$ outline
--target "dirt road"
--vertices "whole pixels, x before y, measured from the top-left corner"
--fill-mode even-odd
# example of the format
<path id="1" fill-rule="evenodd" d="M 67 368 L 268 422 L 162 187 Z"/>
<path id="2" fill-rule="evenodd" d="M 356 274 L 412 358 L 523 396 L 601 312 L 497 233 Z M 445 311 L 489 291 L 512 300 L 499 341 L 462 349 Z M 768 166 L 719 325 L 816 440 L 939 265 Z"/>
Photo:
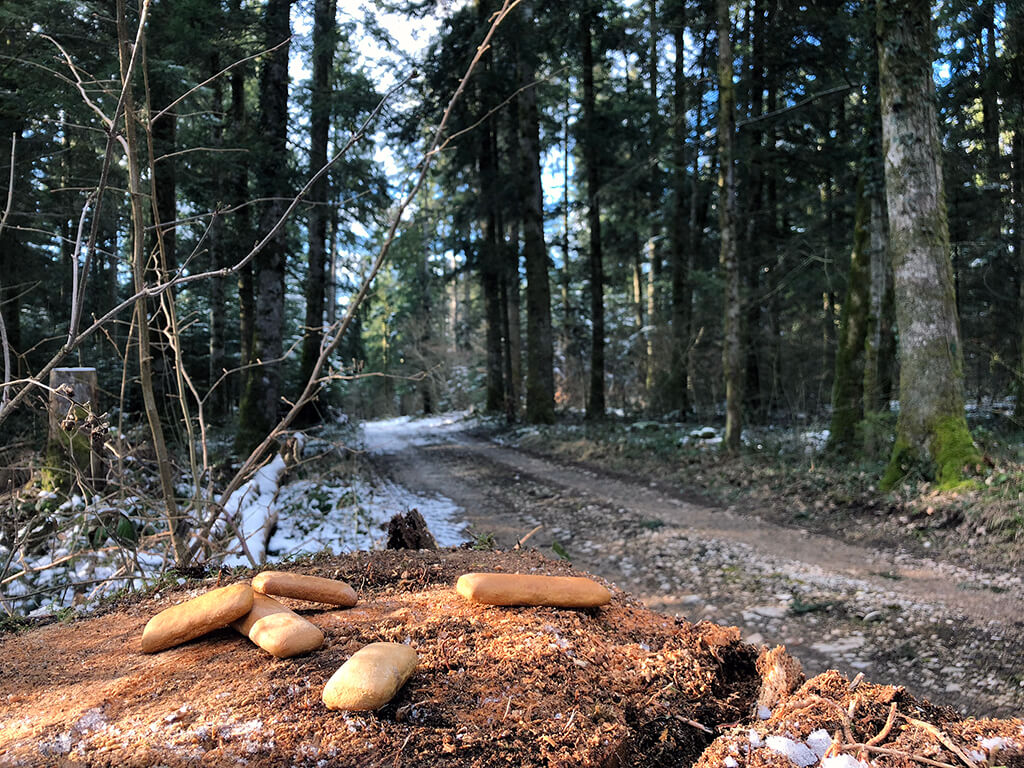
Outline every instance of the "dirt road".
<path id="1" fill-rule="evenodd" d="M 976 716 L 1020 716 L 1024 711 L 1024 588 L 1019 574 L 977 572 L 889 550 L 868 549 L 796 528 L 783 527 L 760 518 L 755 509 L 715 508 L 688 501 L 684 491 L 649 477 L 622 479 L 589 467 L 567 465 L 487 442 L 452 427 L 426 432 L 413 421 L 389 430 L 385 439 L 367 435 L 376 468 L 384 475 L 413 490 L 444 495 L 463 508 L 473 538 L 492 536 L 498 547 L 508 547 L 539 525 L 527 544 L 551 555 L 559 548 L 578 566 L 613 581 L 658 611 L 739 626 L 751 643 L 785 644 L 811 674 L 833 667 L 851 676 L 863 670 L 868 680 L 906 686 L 916 694 Z"/>

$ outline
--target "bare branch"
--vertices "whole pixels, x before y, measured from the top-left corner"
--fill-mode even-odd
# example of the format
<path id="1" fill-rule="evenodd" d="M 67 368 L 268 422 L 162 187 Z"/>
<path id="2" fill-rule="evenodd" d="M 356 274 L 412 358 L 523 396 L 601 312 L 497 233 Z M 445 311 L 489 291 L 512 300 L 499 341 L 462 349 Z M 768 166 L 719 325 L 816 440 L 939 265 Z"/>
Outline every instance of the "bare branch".
<path id="1" fill-rule="evenodd" d="M 237 61 L 231 64 L 219 72 L 190 89 L 156 114 L 151 117 L 150 124 L 155 122 L 196 91 L 204 87 L 218 78 L 241 65 L 275 51 L 290 42 L 292 38 L 287 38 L 271 48 L 264 50 L 250 56 Z"/>
<path id="2" fill-rule="evenodd" d="M 796 110 L 814 101 L 836 94 L 844 94 L 853 90 L 855 86 L 851 84 L 839 86 L 817 93 L 810 95 L 799 101 L 791 105 L 760 115 L 744 120 L 736 122 L 736 130 L 738 131 L 744 127 L 755 123 L 771 119 Z"/>
<path id="3" fill-rule="evenodd" d="M 165 154 L 155 158 L 153 163 L 158 163 L 165 160 L 180 156 L 197 152 L 220 153 L 245 153 L 250 151 L 244 148 L 224 148 L 199 146 L 201 147 L 196 147 L 188 148 Z"/>

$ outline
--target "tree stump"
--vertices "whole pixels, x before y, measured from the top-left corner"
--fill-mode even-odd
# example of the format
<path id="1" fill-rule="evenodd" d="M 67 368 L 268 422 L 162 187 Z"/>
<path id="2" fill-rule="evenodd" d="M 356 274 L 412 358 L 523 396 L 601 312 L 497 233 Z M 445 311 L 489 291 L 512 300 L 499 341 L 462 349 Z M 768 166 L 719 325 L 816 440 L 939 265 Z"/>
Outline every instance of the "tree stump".
<path id="1" fill-rule="evenodd" d="M 437 544 L 422 515 L 415 508 L 404 514 L 398 514 L 392 517 L 388 524 L 388 537 L 386 548 L 390 550 L 403 549 L 437 549 Z"/>
<path id="2" fill-rule="evenodd" d="M 50 396 L 48 406 L 48 441 L 45 466 L 43 472 L 43 487 L 52 490 L 69 490 L 76 480 L 92 488 L 97 487 L 103 475 L 100 454 L 95 444 L 97 436 L 102 441 L 102 431 L 95 414 L 98 390 L 98 378 L 96 368 L 54 368 L 50 375 Z"/>

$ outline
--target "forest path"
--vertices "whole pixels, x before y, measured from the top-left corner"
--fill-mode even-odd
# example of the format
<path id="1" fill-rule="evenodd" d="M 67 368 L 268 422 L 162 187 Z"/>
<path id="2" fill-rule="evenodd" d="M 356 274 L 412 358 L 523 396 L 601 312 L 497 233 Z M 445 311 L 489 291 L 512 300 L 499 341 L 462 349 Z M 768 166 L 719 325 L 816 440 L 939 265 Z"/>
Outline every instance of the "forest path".
<path id="1" fill-rule="evenodd" d="M 786 645 L 811 674 L 834 667 L 851 676 L 862 670 L 872 681 L 908 686 L 914 693 L 978 716 L 1020 716 L 1024 710 L 1024 595 L 1018 576 L 974 571 L 886 550 L 869 549 L 801 529 L 784 527 L 760 518 L 755 510 L 725 509 L 693 503 L 680 490 L 652 478 L 625 478 L 500 446 L 460 430 L 457 422 L 396 420 L 367 425 L 367 443 L 378 471 L 407 488 L 443 495 L 462 507 L 473 536 L 493 536 L 497 547 L 508 548 L 539 524 L 528 544 L 554 556 L 552 546 L 561 547 L 577 566 L 611 580 L 657 611 L 740 626 L 750 642 Z"/>

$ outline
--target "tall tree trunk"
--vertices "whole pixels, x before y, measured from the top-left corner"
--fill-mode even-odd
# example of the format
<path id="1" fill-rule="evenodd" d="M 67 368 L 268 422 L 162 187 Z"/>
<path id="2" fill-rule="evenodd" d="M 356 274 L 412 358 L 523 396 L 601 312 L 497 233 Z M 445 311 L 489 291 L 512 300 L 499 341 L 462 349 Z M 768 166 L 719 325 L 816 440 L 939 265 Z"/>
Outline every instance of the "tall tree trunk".
<path id="1" fill-rule="evenodd" d="M 579 374 L 582 369 L 581 364 L 577 313 L 574 309 L 571 294 L 571 254 L 569 224 L 570 203 L 569 198 L 569 128 L 570 106 L 567 96 L 563 118 L 563 169 L 561 215 L 562 220 L 561 245 L 563 263 L 559 275 L 559 281 L 562 317 L 562 346 L 563 360 L 562 397 L 564 402 L 575 405 L 581 401 L 577 398 Z"/>
<path id="2" fill-rule="evenodd" d="M 23 259 L 22 248 L 17 231 L 13 229 L 13 215 L 8 217 L 6 224 L 0 232 L 0 319 L 3 323 L 4 338 L 0 339 L 0 385 L 4 380 L 5 371 L 12 380 L 18 377 L 17 366 L 17 351 L 22 348 L 21 329 L 21 297 L 23 289 L 20 283 Z M 9 183 L 14 182 L 13 194 L 17 195 L 22 182 L 17 172 L 18 158 L 14 157 L 15 169 L 11 168 L 13 142 L 16 150 L 22 143 L 22 120 L 15 119 L 10 121 L 0 120 L 0 168 L 0 218 L 6 203 Z M 0 78 L 0 87 L 8 85 L 5 79 Z"/>
<path id="3" fill-rule="evenodd" d="M 864 355 L 870 299 L 871 233 L 870 228 L 871 204 L 863 174 L 857 185 L 857 192 L 853 249 L 851 253 L 847 291 L 842 308 L 836 355 L 832 396 L 832 414 L 828 448 L 841 453 L 851 452 L 854 448 L 856 428 L 863 414 Z"/>
<path id="4" fill-rule="evenodd" d="M 865 415 L 888 410 L 891 396 L 892 371 L 894 362 L 895 342 L 892 330 L 893 294 L 892 268 L 888 245 L 888 224 L 883 182 L 878 176 L 868 182 L 866 192 L 869 198 L 870 298 L 866 327 L 863 394 L 863 411 Z"/>
<path id="5" fill-rule="evenodd" d="M 867 125 L 870 140 L 865 169 L 865 191 L 869 206 L 870 291 L 865 336 L 863 400 L 864 416 L 889 410 L 892 393 L 892 379 L 895 362 L 895 340 L 893 332 L 894 314 L 892 266 L 889 250 L 888 222 L 885 195 L 884 164 L 879 151 L 882 143 L 878 83 L 877 55 L 870 55 L 871 73 L 868 88 L 868 115 Z M 877 448 L 870 440 L 864 447 L 873 453 Z"/>
<path id="6" fill-rule="evenodd" d="M 301 348 L 300 381 L 304 383 L 313 375 L 320 353 L 323 337 L 327 224 L 330 217 L 328 179 L 326 174 L 315 182 L 310 191 L 311 206 L 308 221 L 308 269 L 305 290 L 305 334 Z M 313 24 L 313 71 L 310 116 L 310 138 L 309 171 L 312 176 L 327 164 L 331 108 L 331 73 L 334 58 L 336 22 L 336 0 L 315 0 Z M 298 418 L 299 423 L 311 424 L 319 421 L 319 413 L 314 401 L 304 407 Z"/>
<path id="7" fill-rule="evenodd" d="M 283 339 L 286 239 L 283 226 L 254 258 L 254 275 L 256 306 L 253 358 L 260 364 L 249 369 L 240 406 L 237 446 L 244 452 L 254 449 L 276 424 L 281 395 Z M 283 215 L 289 187 L 286 169 L 281 160 L 287 154 L 288 84 L 289 44 L 285 44 L 266 57 L 260 84 L 260 134 L 262 142 L 258 163 L 258 180 L 261 197 L 268 199 L 261 214 L 259 230 L 265 237 Z M 268 0 L 264 15 L 265 44 L 269 48 L 290 38 L 290 0 Z"/>
<path id="8" fill-rule="evenodd" d="M 589 234 L 589 267 L 591 290 L 591 321 L 592 325 L 590 385 L 587 404 L 587 417 L 591 419 L 603 419 L 605 414 L 605 353 L 604 282 L 599 193 L 601 177 L 598 161 L 596 126 L 596 106 L 594 76 L 593 29 L 597 22 L 596 14 L 590 0 L 586 0 L 581 9 L 580 18 L 583 76 L 583 156 L 586 174 L 587 198 L 587 215 Z"/>
<path id="9" fill-rule="evenodd" d="M 522 332 L 520 319 L 521 307 L 520 273 L 519 256 L 520 224 L 517 218 L 510 226 L 504 261 L 506 268 L 505 276 L 506 324 L 507 372 L 509 408 L 513 416 L 519 412 L 522 390 L 523 375 L 522 368 Z"/>
<path id="10" fill-rule="evenodd" d="M 150 131 L 153 163 L 151 214 L 154 222 L 150 252 L 155 255 L 157 272 L 162 282 L 177 268 L 176 244 L 177 196 L 176 158 L 172 156 L 176 149 L 177 112 L 170 110 L 150 122 Z M 162 417 L 169 423 L 177 414 L 171 399 L 177 390 L 174 353 L 165 335 L 173 327 L 164 302 L 158 302 L 151 321 L 151 343 L 154 386 Z M 154 57 L 147 55 L 146 90 L 151 110 L 158 113 L 180 95 L 177 80 L 167 68 L 153 67 Z M 146 46 L 149 51 L 159 51 L 172 42 L 166 32 L 172 25 L 173 5 L 167 2 L 154 2 Z M 168 302 L 174 302 L 173 290 L 164 298 Z"/>
<path id="11" fill-rule="evenodd" d="M 480 221 L 481 239 L 479 255 L 479 265 L 486 326 L 486 409 L 490 412 L 505 412 L 504 351 L 504 321 L 501 298 L 503 274 L 501 257 L 497 186 L 498 166 L 497 145 L 495 137 L 495 121 L 493 117 L 487 119 L 478 132 L 479 146 L 478 167 L 480 194 Z M 489 97 L 486 92 L 481 92 L 481 111 L 488 112 Z M 487 72 L 491 71 L 491 57 L 489 52 L 484 62 Z M 481 3 L 479 9 L 482 22 L 486 17 L 485 4 Z"/>
<path id="12" fill-rule="evenodd" d="M 746 222 L 743 234 L 741 278 L 746 285 L 747 296 L 744 331 L 745 344 L 744 405 L 747 412 L 757 417 L 763 416 L 763 411 L 760 351 L 764 345 L 761 336 L 761 267 L 764 257 L 764 191 L 766 179 L 762 124 L 754 121 L 743 131 L 749 162 L 747 171 L 745 203 L 743 217 Z M 747 118 L 757 118 L 764 113 L 764 92 L 766 85 L 765 54 L 767 27 L 767 3 L 762 0 L 753 2 L 748 10 L 753 17 L 750 21 L 749 98 Z"/>
<path id="13" fill-rule="evenodd" d="M 523 253 L 526 275 L 527 360 L 526 387 L 526 420 L 530 423 L 554 423 L 554 362 L 550 286 L 548 270 L 548 255 L 544 237 L 543 201 L 540 150 L 540 124 L 536 90 L 533 86 L 525 88 L 519 97 L 521 110 L 520 145 L 523 184 L 522 213 Z M 520 85 L 532 84 L 536 75 L 535 55 L 522 44 L 519 50 Z M 529 29 L 533 21 L 533 2 L 525 2 L 522 7 L 522 16 Z"/>
<path id="14" fill-rule="evenodd" d="M 733 62 L 730 38 L 731 23 L 728 0 L 716 0 L 719 50 L 718 57 L 719 107 L 718 123 L 719 168 L 719 188 L 720 264 L 725 285 L 723 344 L 723 371 L 726 388 L 726 426 L 723 444 L 725 451 L 734 452 L 739 449 L 742 425 L 743 350 L 741 324 L 742 308 L 740 286 L 740 272 L 737 253 L 735 153 L 735 87 L 733 81 Z"/>
<path id="15" fill-rule="evenodd" d="M 984 44 L 980 54 L 983 64 L 981 87 L 982 125 L 984 145 L 986 185 L 985 213 L 988 219 L 987 250 L 997 257 L 1002 253 L 1001 233 L 1003 202 L 1001 183 L 1000 123 L 998 86 L 1001 78 L 1002 68 L 997 55 L 995 0 L 983 0 L 979 7 L 984 35 Z M 1018 109 L 1021 98 L 1018 93 Z"/>
<path id="16" fill-rule="evenodd" d="M 646 375 L 644 386 L 648 407 L 652 409 L 659 371 L 655 361 L 654 328 L 661 325 L 659 289 L 659 281 L 662 271 L 662 257 L 660 247 L 662 219 L 660 209 L 661 183 L 650 184 L 648 204 L 648 216 L 650 224 L 650 231 L 646 246 L 646 255 L 648 263 L 648 272 L 646 286 L 646 303 L 647 325 L 645 332 L 645 360 L 644 367 Z M 659 33 L 657 0 L 648 0 L 649 34 L 647 64 L 647 79 L 650 102 L 649 154 L 652 159 L 659 157 L 663 124 L 660 118 L 658 81 L 658 39 Z"/>
<path id="17" fill-rule="evenodd" d="M 1015 228 L 1016 232 L 1017 315 L 1019 324 L 1016 329 L 1017 343 L 1017 367 L 1014 390 L 1016 395 L 1015 416 L 1018 423 L 1024 422 L 1024 105 L 1018 101 L 1012 141 L 1013 173 L 1011 181 L 1016 208 Z M 1008 92 L 1018 94 L 1024 92 L 1024 4 L 1010 3 L 1007 8 L 1006 27 L 1010 32 L 1007 36 L 1007 58 L 1009 65 Z"/>
<path id="18" fill-rule="evenodd" d="M 672 176 L 672 217 L 669 231 L 670 241 L 671 279 L 672 343 L 666 402 L 670 410 L 677 410 L 684 419 L 689 408 L 688 388 L 688 369 L 692 292 L 690 277 L 691 254 L 688 247 L 691 239 L 689 229 L 690 218 L 686 203 L 687 169 L 686 149 L 687 131 L 687 87 L 685 71 L 685 55 L 678 55 L 675 59 L 673 71 L 673 107 L 672 130 L 673 151 Z M 678 2 L 678 14 L 673 29 L 673 42 L 677 51 L 685 51 L 685 36 L 687 25 L 684 2 Z M 691 204 L 696 199 L 696 176 L 692 179 Z M 695 136 L 699 134 L 699 125 L 695 125 Z"/>
<path id="19" fill-rule="evenodd" d="M 963 363 L 955 301 L 947 219 L 944 198 L 932 66 L 933 37 L 930 0 L 878 0 L 877 20 L 883 147 L 901 367 L 899 429 L 882 485 L 890 489 L 910 472 L 918 469 L 944 486 L 954 485 L 963 479 L 965 468 L 979 459 L 965 420 L 962 386 Z"/>

